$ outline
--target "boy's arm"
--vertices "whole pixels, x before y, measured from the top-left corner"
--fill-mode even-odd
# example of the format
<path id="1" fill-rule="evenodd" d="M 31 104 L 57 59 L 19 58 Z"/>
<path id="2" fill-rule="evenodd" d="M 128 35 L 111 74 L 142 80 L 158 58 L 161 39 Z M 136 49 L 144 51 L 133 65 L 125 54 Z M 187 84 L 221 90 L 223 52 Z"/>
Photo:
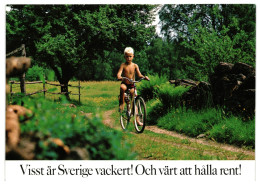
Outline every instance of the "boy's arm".
<path id="1" fill-rule="evenodd" d="M 146 80 L 150 80 L 147 76 L 143 76 L 141 73 L 137 64 L 135 64 L 136 72 L 137 72 L 137 76 L 140 78 L 145 78 Z"/>
<path id="2" fill-rule="evenodd" d="M 123 70 L 123 65 L 122 63 L 119 69 L 117 74 L 117 78 L 118 80 L 122 80 L 122 75 L 121 77 Z"/>

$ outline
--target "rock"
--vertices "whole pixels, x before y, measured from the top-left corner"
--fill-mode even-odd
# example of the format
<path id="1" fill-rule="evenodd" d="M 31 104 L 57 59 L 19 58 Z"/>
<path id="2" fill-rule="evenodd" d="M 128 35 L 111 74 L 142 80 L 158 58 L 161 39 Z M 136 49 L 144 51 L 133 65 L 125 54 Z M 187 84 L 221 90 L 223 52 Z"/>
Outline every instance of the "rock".
<path id="1" fill-rule="evenodd" d="M 191 88 L 184 94 L 183 95 L 181 101 L 187 108 L 200 109 L 210 106 L 212 103 L 211 86 L 209 83 L 205 82 L 200 82 L 187 79 L 178 79 L 169 81 L 171 84 L 175 84 L 175 86 L 185 86 L 185 87 L 189 86 Z"/>
<path id="2" fill-rule="evenodd" d="M 197 136 L 198 140 L 200 138 L 205 138 L 206 136 L 206 134 L 201 134 Z"/>
<path id="3" fill-rule="evenodd" d="M 74 147 L 76 148 L 72 148 L 70 153 L 71 154 L 67 156 L 66 159 L 67 160 L 90 160 L 90 155 L 86 148 L 84 147 L 82 148 L 78 147 Z"/>
<path id="4" fill-rule="evenodd" d="M 7 78 L 21 75 L 22 74 L 27 71 L 31 64 L 31 59 L 26 57 L 11 57 L 6 59 L 6 74 Z"/>
<path id="5" fill-rule="evenodd" d="M 198 84 L 194 81 L 189 79 L 178 79 L 174 80 L 170 80 L 168 81 L 172 84 L 175 84 L 175 86 L 195 86 Z"/>
<path id="6" fill-rule="evenodd" d="M 242 74 L 246 76 L 247 78 L 250 75 L 255 75 L 255 71 L 253 67 L 249 65 L 244 63 L 238 62 L 239 63 L 235 63 L 233 68 L 232 69 L 231 73 L 236 74 Z"/>
<path id="7" fill-rule="evenodd" d="M 24 107 L 17 105 L 8 105 L 6 109 L 6 143 L 8 147 L 12 147 L 12 148 L 16 147 L 19 142 L 20 132 L 20 125 L 21 119 L 22 117 L 24 122 L 25 121 L 31 118 L 33 114 L 31 110 L 27 109 Z"/>
<path id="8" fill-rule="evenodd" d="M 235 64 L 221 62 L 220 64 L 219 62 L 219 66 L 218 64 L 214 69 L 215 74 L 219 75 L 217 76 L 230 73 L 234 65 Z"/>

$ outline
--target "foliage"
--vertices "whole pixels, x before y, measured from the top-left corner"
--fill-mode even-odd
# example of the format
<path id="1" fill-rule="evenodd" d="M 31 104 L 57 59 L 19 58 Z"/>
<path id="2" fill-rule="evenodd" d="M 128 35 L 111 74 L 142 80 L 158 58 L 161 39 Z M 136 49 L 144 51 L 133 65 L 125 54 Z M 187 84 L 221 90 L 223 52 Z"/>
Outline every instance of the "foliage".
<path id="1" fill-rule="evenodd" d="M 88 78 L 93 79 L 101 77 L 95 76 L 95 72 L 100 72 L 96 75 L 101 75 L 103 71 L 109 64 L 105 58 L 105 52 L 122 51 L 124 47 L 130 45 L 136 49 L 142 49 L 150 38 L 154 35 L 155 29 L 151 24 L 154 18 L 150 11 L 156 6 L 152 5 L 11 5 L 11 11 L 7 12 L 6 19 L 7 24 L 6 28 L 7 36 L 7 50 L 12 50 L 19 45 L 23 43 L 28 48 L 27 55 L 32 57 L 40 64 L 49 66 L 54 70 L 58 80 L 61 84 L 65 84 L 82 69 L 87 69 Z M 107 63 L 102 66 L 96 64 L 96 61 Z M 97 67 L 102 67 L 98 70 L 92 70 Z"/>
<path id="2" fill-rule="evenodd" d="M 55 152 L 53 146 L 46 146 L 45 143 L 47 137 L 57 138 L 61 139 L 65 144 L 71 148 L 76 147 L 85 147 L 90 154 L 90 158 L 97 160 L 128 159 L 133 159 L 135 155 L 130 150 L 131 146 L 122 139 L 122 133 L 118 131 L 109 129 L 103 124 L 100 118 L 96 117 L 89 119 L 79 113 L 76 109 L 68 107 L 67 102 L 64 97 L 60 103 L 51 102 L 42 98 L 35 99 L 29 98 L 25 98 L 21 100 L 24 102 L 25 107 L 33 111 L 35 115 L 30 121 L 22 125 L 21 128 L 22 134 L 30 132 L 31 133 L 37 133 L 40 139 L 38 143 L 37 155 L 37 159 L 57 159 L 58 157 L 57 152 Z M 59 113 L 54 113 L 58 110 L 59 108 Z M 17 100 L 16 103 L 20 103 Z"/>
<path id="3" fill-rule="evenodd" d="M 208 28 L 203 28 L 200 21 L 196 24 L 187 26 L 192 36 L 192 40 L 186 40 L 181 43 L 186 47 L 194 52 L 193 58 L 192 56 L 186 56 L 182 57 L 182 59 L 186 65 L 186 69 L 189 71 L 190 75 L 193 75 L 195 79 L 207 81 L 207 77 L 212 74 L 215 66 L 224 61 L 230 63 L 243 62 L 253 64 L 254 60 L 250 62 L 251 55 L 252 53 L 243 52 L 243 47 L 237 47 L 237 44 L 243 42 L 243 40 L 248 40 L 248 37 L 243 30 L 242 32 L 236 34 L 232 40 L 228 33 L 229 29 L 224 29 L 218 33 L 214 29 L 208 30 Z"/>
<path id="4" fill-rule="evenodd" d="M 243 145 L 255 148 L 255 119 L 246 122 L 234 116 L 231 117 L 223 120 L 216 125 L 210 130 L 209 131 L 209 138 L 213 139 L 219 142 L 222 142 L 239 146 Z"/>
<path id="5" fill-rule="evenodd" d="M 145 101 L 152 99 L 156 97 L 156 93 L 160 85 L 166 82 L 167 80 L 167 79 L 166 75 L 159 76 L 158 74 L 154 75 L 148 75 L 150 81 L 142 81 L 142 83 L 139 83 L 137 86 L 138 93 L 145 99 Z"/>
<path id="6" fill-rule="evenodd" d="M 200 113 L 195 112 L 191 110 L 183 110 L 180 108 L 173 110 L 163 117 L 159 119 L 158 124 L 159 127 L 161 127 L 165 128 L 169 130 L 174 130 L 183 133 L 190 136 L 195 137 L 203 133 L 204 133 L 215 124 L 218 122 L 220 122 L 222 118 L 220 113 L 218 113 L 216 109 L 210 109 L 203 111 Z"/>
<path id="7" fill-rule="evenodd" d="M 189 88 L 188 87 L 180 86 L 175 87 L 172 85 L 168 83 L 165 83 L 160 85 L 157 91 L 157 94 L 159 99 L 162 103 L 165 109 L 166 110 L 175 109 L 182 105 L 181 102 L 181 98 L 183 94 L 189 90 Z"/>
<path id="8" fill-rule="evenodd" d="M 28 71 L 26 73 L 26 80 L 31 81 L 39 81 L 40 79 L 40 75 L 44 76 L 42 75 L 44 75 L 44 71 L 43 68 L 36 65 L 28 69 Z"/>
<path id="9" fill-rule="evenodd" d="M 39 80 L 43 81 L 44 76 L 48 81 L 53 81 L 57 78 L 55 78 L 55 74 L 53 70 L 44 68 L 40 66 L 36 65 L 33 65 L 31 68 L 30 67 L 26 73 L 26 80 L 29 81 L 41 81 Z"/>
<path id="10" fill-rule="evenodd" d="M 135 49 L 135 55 L 134 62 L 138 64 L 142 74 L 165 75 L 168 79 L 187 78 L 195 80 L 208 80 L 208 75 L 218 62 L 243 62 L 255 66 L 256 30 L 256 14 L 255 5 L 251 4 L 238 5 L 234 4 L 191 4 L 175 5 L 163 5 L 159 12 L 162 38 L 153 34 L 155 30 L 151 23 L 154 18 L 153 10 L 158 6 L 150 5 L 41 5 L 12 5 L 11 11 L 7 12 L 6 20 L 7 44 L 7 51 L 13 50 L 23 42 L 26 46 L 27 55 L 33 57 L 39 65 L 52 67 L 59 81 L 65 82 L 74 77 L 81 80 L 111 80 L 116 78 L 116 74 L 120 65 L 124 61 L 123 52 L 124 47 L 131 46 Z"/>
<path id="11" fill-rule="evenodd" d="M 153 100 L 149 100 L 146 104 L 147 112 L 147 122 L 149 125 L 153 125 L 157 124 L 159 118 L 164 116 L 167 112 L 164 107 L 160 100 L 158 99 L 151 99 Z"/>
<path id="12" fill-rule="evenodd" d="M 178 108 L 180 109 L 173 110 L 158 120 L 158 126 L 169 130 L 173 130 L 193 137 L 197 137 L 201 134 L 205 134 L 209 138 L 213 139 L 219 142 L 222 142 L 230 144 L 234 144 L 240 146 L 249 146 L 254 148 L 255 142 L 255 137 L 254 139 L 255 131 L 255 120 L 245 122 L 234 116 L 228 117 L 223 116 L 221 110 L 213 108 L 209 109 L 204 109 L 199 113 L 195 111 L 182 109 Z"/>
<path id="13" fill-rule="evenodd" d="M 208 80 L 208 75 L 219 62 L 228 62 L 232 63 L 241 62 L 247 63 L 255 66 L 255 21 L 256 17 L 255 10 L 255 5 L 236 5 L 230 4 L 226 5 L 200 4 L 192 4 L 188 5 L 164 5 L 159 13 L 162 27 L 162 33 L 166 39 L 170 41 L 175 48 L 179 47 L 181 49 L 176 51 L 177 59 L 170 61 L 173 62 L 177 62 L 177 65 L 180 71 L 184 71 L 184 76 L 196 80 Z"/>

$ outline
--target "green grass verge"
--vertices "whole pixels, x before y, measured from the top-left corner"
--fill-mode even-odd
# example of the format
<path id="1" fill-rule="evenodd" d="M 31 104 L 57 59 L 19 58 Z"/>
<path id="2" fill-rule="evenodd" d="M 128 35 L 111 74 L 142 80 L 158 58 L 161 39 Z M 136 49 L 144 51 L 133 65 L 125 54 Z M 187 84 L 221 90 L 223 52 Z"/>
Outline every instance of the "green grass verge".
<path id="1" fill-rule="evenodd" d="M 235 116 L 227 117 L 222 116 L 221 111 L 214 108 L 207 109 L 199 111 L 184 110 L 180 109 L 173 110 L 158 120 L 158 126 L 165 129 L 169 130 L 173 130 L 178 132 L 183 133 L 192 137 L 195 137 L 201 134 L 206 134 L 207 137 L 216 141 L 225 143 L 232 144 L 239 146 L 247 146 L 253 148 L 255 147 L 255 121 L 253 120 L 245 122 Z"/>

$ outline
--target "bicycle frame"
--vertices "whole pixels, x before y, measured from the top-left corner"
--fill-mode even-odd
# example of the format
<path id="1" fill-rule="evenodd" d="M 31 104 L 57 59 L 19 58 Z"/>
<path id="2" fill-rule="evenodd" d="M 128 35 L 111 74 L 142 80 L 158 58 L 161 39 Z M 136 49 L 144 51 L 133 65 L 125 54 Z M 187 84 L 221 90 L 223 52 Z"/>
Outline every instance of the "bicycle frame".
<path id="1" fill-rule="evenodd" d="M 126 78 L 128 80 L 132 83 L 134 84 L 134 92 L 133 96 L 131 96 L 130 89 L 127 89 L 124 94 L 124 99 L 126 104 L 126 108 L 122 114 L 120 116 L 120 122 L 123 129 L 124 130 L 126 130 L 128 125 L 131 120 L 131 117 L 134 117 L 134 123 L 137 133 L 141 133 L 144 131 L 146 118 L 146 110 L 145 103 L 142 97 L 136 94 L 136 87 L 135 83 L 137 83 L 144 79 L 145 78 L 142 78 L 138 81 L 134 81 L 130 79 Z M 138 106 L 135 105 L 139 104 L 138 105 Z M 138 117 L 138 121 L 137 119 Z"/>
<path id="2" fill-rule="evenodd" d="M 134 93 L 132 98 L 131 96 L 130 98 L 129 100 L 129 95 L 130 97 L 131 95 L 130 90 L 131 89 L 127 89 L 127 90 L 124 95 L 126 99 L 126 94 L 127 96 L 127 97 L 130 102 L 130 111 L 133 107 L 133 102 L 134 100 L 137 96 L 136 86 L 135 83 L 137 83 L 141 82 L 144 78 L 141 78 L 141 79 L 137 81 L 133 81 L 133 80 L 126 77 L 122 77 L 122 79 L 127 79 L 128 81 L 133 83 L 134 85 Z M 130 114 L 129 115 L 130 117 Z"/>

